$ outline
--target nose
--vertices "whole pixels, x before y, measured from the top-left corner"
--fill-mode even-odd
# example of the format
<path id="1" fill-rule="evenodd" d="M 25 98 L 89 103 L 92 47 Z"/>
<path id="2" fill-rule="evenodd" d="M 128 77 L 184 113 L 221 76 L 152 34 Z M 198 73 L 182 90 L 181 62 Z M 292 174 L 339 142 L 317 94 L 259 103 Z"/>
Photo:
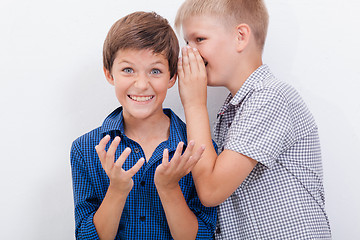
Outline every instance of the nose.
<path id="1" fill-rule="evenodd" d="M 149 82 L 148 76 L 145 74 L 140 74 L 136 77 L 135 81 L 134 86 L 137 88 L 141 90 L 144 90 L 148 88 Z"/>

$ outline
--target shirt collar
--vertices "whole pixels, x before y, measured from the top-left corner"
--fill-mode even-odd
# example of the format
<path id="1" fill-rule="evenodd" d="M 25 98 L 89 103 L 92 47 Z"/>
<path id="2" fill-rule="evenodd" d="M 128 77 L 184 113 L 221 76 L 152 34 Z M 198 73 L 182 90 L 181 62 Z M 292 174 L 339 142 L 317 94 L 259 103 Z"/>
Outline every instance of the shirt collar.
<path id="1" fill-rule="evenodd" d="M 170 151 L 175 151 L 177 146 L 180 141 L 184 142 L 185 147 L 187 145 L 186 134 L 186 126 L 178 116 L 170 109 L 163 109 L 164 113 L 170 118 L 170 132 L 169 137 L 167 141 L 165 141 L 166 148 Z M 100 132 L 104 137 L 106 134 L 113 135 L 111 134 L 119 135 L 120 133 L 120 137 L 126 136 L 124 130 L 124 124 L 122 111 L 122 107 L 119 107 L 112 112 L 104 121 L 101 127 Z"/>

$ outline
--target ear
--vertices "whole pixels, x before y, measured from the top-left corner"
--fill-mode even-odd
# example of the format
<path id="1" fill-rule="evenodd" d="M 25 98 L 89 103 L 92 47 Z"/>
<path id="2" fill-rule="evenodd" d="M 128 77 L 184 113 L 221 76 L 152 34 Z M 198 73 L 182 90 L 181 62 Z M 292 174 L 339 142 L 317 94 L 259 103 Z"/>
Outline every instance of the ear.
<path id="1" fill-rule="evenodd" d="M 251 34 L 252 33 L 250 28 L 249 25 L 245 24 L 241 24 L 236 27 L 237 33 L 237 40 L 236 38 L 237 44 L 237 50 L 240 52 L 244 50 L 247 46 L 249 42 Z"/>
<path id="2" fill-rule="evenodd" d="M 168 89 L 169 89 L 175 84 L 177 76 L 176 72 L 174 75 L 170 80 L 168 84 Z"/>
<path id="3" fill-rule="evenodd" d="M 104 67 L 103 66 L 103 70 L 106 78 L 108 82 L 112 85 L 114 85 L 114 79 L 110 71 Z"/>

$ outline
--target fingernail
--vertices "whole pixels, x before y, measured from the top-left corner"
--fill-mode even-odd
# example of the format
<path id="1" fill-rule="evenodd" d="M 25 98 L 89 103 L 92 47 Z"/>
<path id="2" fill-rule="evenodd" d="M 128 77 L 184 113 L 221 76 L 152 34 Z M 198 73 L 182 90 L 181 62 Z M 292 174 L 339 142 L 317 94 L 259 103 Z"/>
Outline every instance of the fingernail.
<path id="1" fill-rule="evenodd" d="M 193 48 L 193 51 L 197 51 L 197 48 Z"/>

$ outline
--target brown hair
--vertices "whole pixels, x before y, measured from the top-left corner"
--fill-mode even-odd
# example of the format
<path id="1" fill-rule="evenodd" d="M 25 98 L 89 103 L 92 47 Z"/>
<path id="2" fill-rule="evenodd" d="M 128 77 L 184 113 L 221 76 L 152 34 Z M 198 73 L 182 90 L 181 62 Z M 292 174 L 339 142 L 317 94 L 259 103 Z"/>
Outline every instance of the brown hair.
<path id="1" fill-rule="evenodd" d="M 218 17 L 226 23 L 231 24 L 231 26 L 237 25 L 243 23 L 248 24 L 253 32 L 255 38 L 260 49 L 263 50 L 267 33 L 269 17 L 265 4 L 263 0 L 186 0 L 179 9 L 175 21 L 175 28 L 179 30 L 184 20 L 189 17 L 203 15 L 213 15 Z"/>
<path id="2" fill-rule="evenodd" d="M 179 44 L 175 33 L 167 20 L 154 12 L 134 12 L 120 19 L 112 25 L 104 42 L 103 51 L 103 67 L 111 72 L 112 66 L 117 53 L 119 50 L 132 49 L 136 50 L 147 49 L 153 50 L 154 53 L 163 54 L 168 60 L 171 79 L 177 71 L 177 64 L 179 52 Z"/>

